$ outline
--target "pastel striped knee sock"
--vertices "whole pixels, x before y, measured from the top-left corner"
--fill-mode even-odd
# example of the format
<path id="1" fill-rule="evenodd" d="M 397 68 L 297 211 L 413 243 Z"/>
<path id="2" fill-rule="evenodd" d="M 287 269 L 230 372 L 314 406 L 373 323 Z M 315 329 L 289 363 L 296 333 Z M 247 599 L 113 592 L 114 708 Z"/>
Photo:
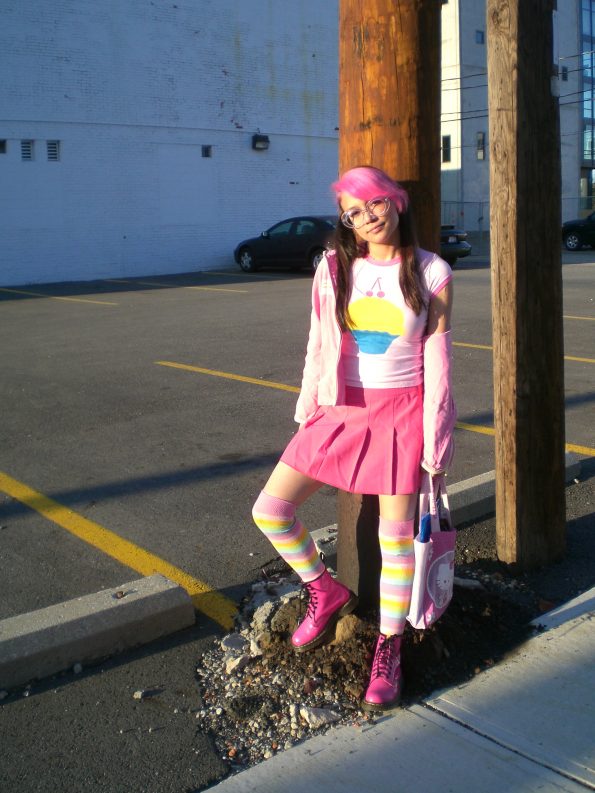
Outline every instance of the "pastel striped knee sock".
<path id="1" fill-rule="evenodd" d="M 380 632 L 388 636 L 403 633 L 410 604 L 415 563 L 413 537 L 414 533 L 413 520 L 405 521 L 388 520 L 381 517 L 379 521 L 379 538 L 382 557 L 382 567 L 380 581 Z"/>
<path id="2" fill-rule="evenodd" d="M 300 577 L 305 582 L 310 582 L 322 575 L 326 568 L 319 555 L 314 542 L 305 528 L 295 516 L 296 507 L 293 503 L 271 496 L 262 491 L 254 505 L 252 513 L 254 521 L 258 527 L 271 542 L 280 555 Z"/>

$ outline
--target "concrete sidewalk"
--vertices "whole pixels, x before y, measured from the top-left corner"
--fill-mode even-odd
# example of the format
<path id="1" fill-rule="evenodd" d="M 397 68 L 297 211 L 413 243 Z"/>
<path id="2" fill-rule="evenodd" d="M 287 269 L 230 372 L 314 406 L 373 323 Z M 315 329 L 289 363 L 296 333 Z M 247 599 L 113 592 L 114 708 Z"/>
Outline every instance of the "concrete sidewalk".
<path id="1" fill-rule="evenodd" d="M 471 790 L 475 793 L 517 793 L 595 790 L 595 588 L 535 621 L 546 629 L 532 638 L 502 662 L 463 685 L 443 691 L 419 705 L 397 710 L 370 726 L 338 728 L 311 739 L 213 787 L 219 793 L 310 793 L 321 790 L 360 793 L 444 793 Z"/>

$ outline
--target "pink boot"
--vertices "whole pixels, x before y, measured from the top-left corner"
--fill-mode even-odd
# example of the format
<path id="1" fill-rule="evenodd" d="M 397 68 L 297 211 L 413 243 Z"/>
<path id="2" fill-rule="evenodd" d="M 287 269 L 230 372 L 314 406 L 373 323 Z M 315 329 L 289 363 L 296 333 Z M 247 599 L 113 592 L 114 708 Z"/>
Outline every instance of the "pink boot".
<path id="1" fill-rule="evenodd" d="M 324 643 L 328 636 L 332 631 L 340 616 L 351 613 L 358 606 L 358 597 L 347 588 L 332 577 L 326 569 L 315 581 L 305 583 L 310 598 L 306 615 L 290 639 L 294 649 L 299 652 L 314 648 Z"/>
<path id="2" fill-rule="evenodd" d="M 380 634 L 377 641 L 369 685 L 364 698 L 363 706 L 365 710 L 383 710 L 398 704 L 401 695 L 402 679 L 400 664 L 400 655 L 401 637 L 396 635 L 390 637 Z"/>

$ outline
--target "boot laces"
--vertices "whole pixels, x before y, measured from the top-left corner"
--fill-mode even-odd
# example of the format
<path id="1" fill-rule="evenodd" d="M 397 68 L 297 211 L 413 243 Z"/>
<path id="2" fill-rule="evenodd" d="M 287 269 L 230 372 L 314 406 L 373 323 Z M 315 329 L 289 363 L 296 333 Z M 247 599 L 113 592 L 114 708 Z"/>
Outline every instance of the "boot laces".
<path id="1" fill-rule="evenodd" d="M 315 622 L 315 614 L 317 606 L 318 595 L 315 589 L 311 586 L 311 582 L 304 582 L 302 581 L 300 585 L 298 620 L 301 621 L 303 612 L 303 605 L 307 593 L 309 600 L 305 616 L 305 618 L 311 617 Z M 325 563 L 325 554 L 320 550 L 319 555 L 322 562 Z"/>
<path id="2" fill-rule="evenodd" d="M 318 603 L 318 593 L 314 588 L 307 583 L 302 582 L 299 601 L 300 605 L 298 619 L 301 619 L 303 612 L 303 606 L 306 595 L 309 599 L 304 619 L 310 618 L 315 622 L 316 611 Z"/>
<path id="3" fill-rule="evenodd" d="M 399 659 L 399 654 L 396 649 L 397 642 L 395 641 L 395 637 L 388 637 L 381 634 L 379 638 L 375 653 L 371 675 L 372 679 L 379 677 L 386 678 L 390 678 L 394 673 L 398 665 Z"/>

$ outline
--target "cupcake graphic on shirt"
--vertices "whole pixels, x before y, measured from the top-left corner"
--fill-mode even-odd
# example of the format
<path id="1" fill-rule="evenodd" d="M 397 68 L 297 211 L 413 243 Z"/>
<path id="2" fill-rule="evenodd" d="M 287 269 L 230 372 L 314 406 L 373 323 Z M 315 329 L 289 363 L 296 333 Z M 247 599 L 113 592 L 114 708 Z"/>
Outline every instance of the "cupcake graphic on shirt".
<path id="1" fill-rule="evenodd" d="M 402 335 L 404 330 L 404 321 L 403 312 L 391 302 L 378 297 L 370 297 L 366 296 L 351 302 L 349 306 L 349 314 L 352 322 L 351 333 L 356 342 L 360 352 L 370 354 L 384 354 L 395 339 Z"/>

